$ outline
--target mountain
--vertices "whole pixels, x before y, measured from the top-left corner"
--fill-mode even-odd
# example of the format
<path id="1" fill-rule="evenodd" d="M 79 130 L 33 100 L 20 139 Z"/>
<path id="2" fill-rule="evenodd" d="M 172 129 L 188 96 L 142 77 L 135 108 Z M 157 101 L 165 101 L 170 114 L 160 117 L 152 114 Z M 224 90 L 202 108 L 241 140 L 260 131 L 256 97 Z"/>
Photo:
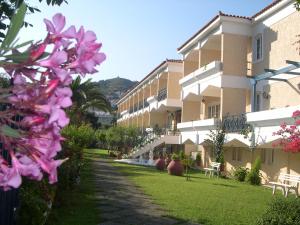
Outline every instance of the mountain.
<path id="1" fill-rule="evenodd" d="M 95 83 L 97 83 L 98 84 L 101 91 L 111 103 L 113 107 L 114 106 L 115 106 L 117 101 L 119 100 L 122 95 L 138 83 L 137 81 L 132 81 L 128 79 L 117 77 L 118 78 L 114 78 L 105 80 L 101 80 Z"/>

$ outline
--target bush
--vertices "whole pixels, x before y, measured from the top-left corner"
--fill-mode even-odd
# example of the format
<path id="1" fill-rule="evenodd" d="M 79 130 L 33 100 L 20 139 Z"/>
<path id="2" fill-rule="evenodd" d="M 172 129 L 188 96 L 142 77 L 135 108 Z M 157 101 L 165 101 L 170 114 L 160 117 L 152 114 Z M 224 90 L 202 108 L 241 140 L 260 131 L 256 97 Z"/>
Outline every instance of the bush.
<path id="1" fill-rule="evenodd" d="M 181 158 L 177 155 L 179 154 L 173 153 L 171 159 L 174 160 L 179 160 Z"/>
<path id="2" fill-rule="evenodd" d="M 261 160 L 258 156 L 255 161 L 252 167 L 252 168 L 246 177 L 246 181 L 253 185 L 260 185 L 261 183 L 261 177 L 260 172 L 261 164 Z"/>
<path id="3" fill-rule="evenodd" d="M 233 173 L 234 178 L 237 180 L 242 182 L 246 180 L 245 179 L 248 174 L 249 173 L 248 168 L 241 167 L 237 167 L 237 169 L 236 167 Z"/>
<path id="4" fill-rule="evenodd" d="M 97 131 L 96 129 L 94 136 L 95 134 L 96 147 L 103 149 L 107 149 L 108 147 L 107 148 L 106 137 L 106 132 L 107 131 L 98 129 Z"/>
<path id="5" fill-rule="evenodd" d="M 50 212 L 53 201 L 54 201 L 56 186 L 51 185 L 44 179 L 41 181 L 32 181 L 24 178 L 22 185 L 20 189 L 20 208 L 18 213 L 17 224 L 22 225 L 28 225 L 37 224 L 41 225 L 45 224 L 45 223 Z"/>
<path id="6" fill-rule="evenodd" d="M 74 125 L 70 125 L 66 127 L 62 130 L 62 134 L 66 139 L 65 143 L 70 147 L 72 148 L 74 146 L 78 147 L 83 148 L 89 147 L 95 140 L 95 137 L 94 132 L 95 132 L 91 126 L 87 124 L 83 124 L 79 126 Z"/>
<path id="7" fill-rule="evenodd" d="M 196 162 L 201 162 L 201 155 L 202 154 L 198 153 L 196 155 Z"/>
<path id="8" fill-rule="evenodd" d="M 184 151 L 180 151 L 179 153 L 179 157 L 181 161 L 182 160 L 186 159 L 186 155 L 185 155 Z"/>
<path id="9" fill-rule="evenodd" d="M 257 222 L 256 224 L 259 225 L 299 225 L 300 223 L 300 200 L 295 198 L 290 198 L 279 197 L 275 198 L 270 202 L 267 210 Z"/>
<path id="10" fill-rule="evenodd" d="M 49 185 L 47 179 L 43 179 L 41 182 L 31 181 L 26 179 L 20 189 L 20 196 L 22 200 L 20 207 L 18 220 L 18 224 L 27 225 L 37 224 L 42 225 L 46 223 L 47 216 L 51 209 L 51 206 L 55 199 L 56 204 L 62 201 L 63 196 L 59 196 L 60 190 L 65 190 L 72 189 L 79 180 L 80 170 L 83 163 L 83 148 L 87 147 L 94 141 L 94 130 L 88 125 L 84 124 L 80 126 L 71 125 L 66 127 L 62 130 L 62 134 L 65 140 L 62 144 L 62 149 L 56 158 L 67 158 L 69 159 L 58 168 L 58 183 L 55 185 Z"/>

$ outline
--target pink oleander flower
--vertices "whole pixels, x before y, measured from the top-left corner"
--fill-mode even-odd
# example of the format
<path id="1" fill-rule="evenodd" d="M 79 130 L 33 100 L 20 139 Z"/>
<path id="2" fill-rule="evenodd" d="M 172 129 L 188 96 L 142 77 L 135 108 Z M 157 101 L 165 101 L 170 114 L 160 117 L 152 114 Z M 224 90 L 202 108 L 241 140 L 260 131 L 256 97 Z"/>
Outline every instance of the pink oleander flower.
<path id="1" fill-rule="evenodd" d="M 61 14 L 57 14 L 53 16 L 52 21 L 44 19 L 48 33 L 44 41 L 32 45 L 28 48 L 29 58 L 21 63 L 7 64 L 3 64 L 3 68 L 8 74 L 12 80 L 12 87 L 5 92 L 7 107 L 1 113 L 0 127 L 12 125 L 13 129 L 19 131 L 14 135 L 10 135 L 0 132 L 0 136 L 4 149 L 0 151 L 8 151 L 11 160 L 7 160 L 0 156 L 0 186 L 5 190 L 9 190 L 12 188 L 17 188 L 21 185 L 22 177 L 26 177 L 36 180 L 41 180 L 44 174 L 48 174 L 49 183 L 53 183 L 57 182 L 57 168 L 68 159 L 57 159 L 57 153 L 61 151 L 61 143 L 64 139 L 60 133 L 61 129 L 69 124 L 69 119 L 64 110 L 72 105 L 72 92 L 69 86 L 72 81 L 72 74 L 79 74 L 83 75 L 97 72 L 96 67 L 102 63 L 106 58 L 104 54 L 100 51 L 102 44 L 96 42 L 97 40 L 95 33 L 91 31 L 85 31 L 82 26 L 77 32 L 74 26 L 65 29 L 65 17 Z M 15 115 L 22 115 L 21 121 L 14 121 Z M 51 49 L 50 53 L 45 51 Z"/>
<path id="2" fill-rule="evenodd" d="M 51 68 L 59 68 L 59 66 L 67 61 L 67 53 L 63 51 L 56 51 L 58 52 L 54 52 L 49 58 L 38 63 L 39 66 Z"/>

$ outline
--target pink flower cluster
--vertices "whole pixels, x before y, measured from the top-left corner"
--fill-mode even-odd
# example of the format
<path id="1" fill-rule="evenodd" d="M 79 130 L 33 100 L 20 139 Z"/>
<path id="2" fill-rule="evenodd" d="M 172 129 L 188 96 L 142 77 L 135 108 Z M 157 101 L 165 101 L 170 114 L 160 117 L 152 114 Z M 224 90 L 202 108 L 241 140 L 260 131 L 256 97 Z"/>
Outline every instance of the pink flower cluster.
<path id="1" fill-rule="evenodd" d="M 65 17 L 61 14 L 56 14 L 51 21 L 44 19 L 48 32 L 48 34 L 44 41 L 33 45 L 28 49 L 29 57 L 26 61 L 15 65 L 8 64 L 4 68 L 12 78 L 13 82 L 7 110 L 0 111 L 0 116 L 1 124 L 7 124 L 17 129 L 21 137 L 14 137 L 0 134 L 1 142 L 4 148 L 9 154 L 11 160 L 7 160 L 0 156 L 0 186 L 6 190 L 19 187 L 23 176 L 40 181 L 45 173 L 49 175 L 49 182 L 53 183 L 57 182 L 57 167 L 61 165 L 66 159 L 56 160 L 57 152 L 61 151 L 61 142 L 63 139 L 60 134 L 61 129 L 70 122 L 64 110 L 72 105 L 71 97 L 72 92 L 69 86 L 72 81 L 72 75 L 75 74 L 87 75 L 98 71 L 94 68 L 105 60 L 105 55 L 100 52 L 101 44 L 96 42 L 96 36 L 94 32 L 90 31 L 85 31 L 82 26 L 78 31 L 73 25 L 65 30 Z M 19 122 L 14 119 L 16 115 L 22 118 Z M 45 53 L 50 49 L 51 54 Z"/>
<path id="2" fill-rule="evenodd" d="M 294 112 L 293 113 L 292 118 L 294 118 L 294 124 L 289 126 L 285 123 L 281 124 L 280 129 L 279 131 L 275 132 L 274 131 L 274 135 L 280 136 L 280 140 L 276 144 L 275 142 L 275 146 L 277 145 L 282 146 L 284 151 L 289 152 L 294 152 L 292 153 L 300 152 L 300 131 L 299 127 L 300 123 L 300 111 L 298 110 Z"/>

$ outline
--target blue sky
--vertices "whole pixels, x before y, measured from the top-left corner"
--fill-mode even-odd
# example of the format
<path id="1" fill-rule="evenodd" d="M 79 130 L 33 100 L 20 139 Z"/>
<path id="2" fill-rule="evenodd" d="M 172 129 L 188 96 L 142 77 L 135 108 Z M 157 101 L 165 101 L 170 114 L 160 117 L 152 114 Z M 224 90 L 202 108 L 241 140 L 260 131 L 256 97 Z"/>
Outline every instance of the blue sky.
<path id="1" fill-rule="evenodd" d="M 107 60 L 99 67 L 99 73 L 88 76 L 96 80 L 108 79 L 118 76 L 134 80 L 140 80 L 162 61 L 167 58 L 180 58 L 181 56 L 177 54 L 177 48 L 196 32 L 206 23 L 221 10 L 225 13 L 250 16 L 272 2 L 272 0 L 164 0 L 68 0 L 69 4 L 62 5 L 61 7 L 50 7 L 45 4 L 40 4 L 35 0 L 31 4 L 38 7 L 43 12 L 32 15 L 27 15 L 27 20 L 33 24 L 33 28 L 24 29 L 21 34 L 22 40 L 38 40 L 43 38 L 46 34 L 43 22 L 43 18 L 51 18 L 55 13 L 60 12 L 66 16 L 68 25 L 74 25 L 78 28 L 81 24 L 87 29 L 93 30 L 97 35 L 98 39 L 103 43 L 103 50 L 107 56 Z"/>

